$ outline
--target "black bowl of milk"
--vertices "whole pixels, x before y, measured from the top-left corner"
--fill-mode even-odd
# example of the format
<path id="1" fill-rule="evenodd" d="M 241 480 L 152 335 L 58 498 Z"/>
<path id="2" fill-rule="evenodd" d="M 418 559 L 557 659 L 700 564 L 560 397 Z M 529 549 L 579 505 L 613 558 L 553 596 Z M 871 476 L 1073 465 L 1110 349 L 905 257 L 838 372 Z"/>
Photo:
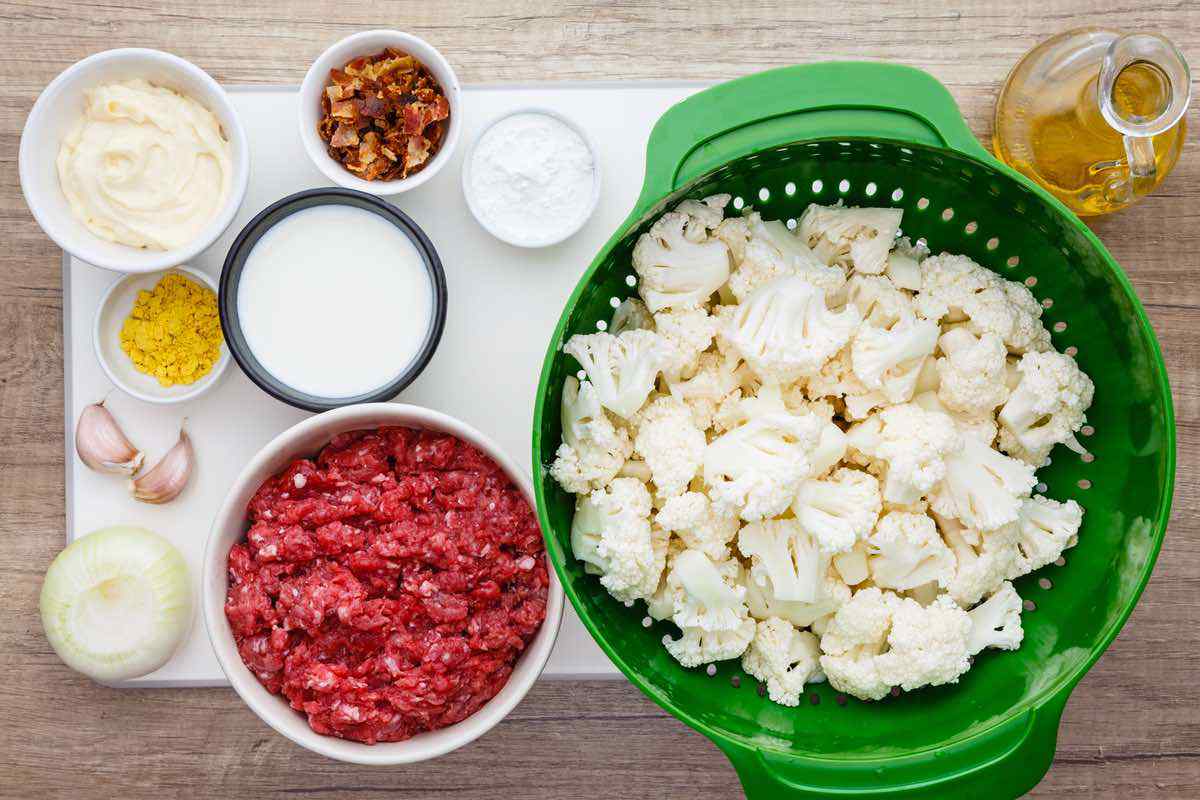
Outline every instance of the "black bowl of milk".
<path id="1" fill-rule="evenodd" d="M 407 215 L 377 197 L 347 189 L 316 189 L 293 194 L 269 206 L 250 221 L 234 241 L 224 263 L 219 286 L 219 314 L 226 342 L 238 366 L 255 384 L 274 397 L 299 408 L 318 412 L 352 404 L 390 400 L 412 383 L 430 361 L 441 338 L 446 316 L 447 290 L 441 260 L 427 236 Z"/>

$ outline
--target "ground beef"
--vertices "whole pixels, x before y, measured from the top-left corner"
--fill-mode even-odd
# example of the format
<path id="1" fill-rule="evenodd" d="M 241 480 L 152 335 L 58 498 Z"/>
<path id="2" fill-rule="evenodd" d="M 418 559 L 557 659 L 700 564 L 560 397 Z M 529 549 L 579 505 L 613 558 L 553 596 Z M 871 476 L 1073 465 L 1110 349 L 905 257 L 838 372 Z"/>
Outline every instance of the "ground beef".
<path id="1" fill-rule="evenodd" d="M 499 692 L 545 616 L 549 579 L 537 520 L 521 492 L 492 460 L 471 445 L 446 434 L 393 427 L 337 435 L 314 460 L 299 459 L 261 485 L 248 505 L 249 528 L 245 540 L 233 546 L 227 559 L 230 580 L 225 609 L 242 660 L 270 692 L 284 695 L 318 733 L 369 743 L 402 740 L 464 720 Z"/>

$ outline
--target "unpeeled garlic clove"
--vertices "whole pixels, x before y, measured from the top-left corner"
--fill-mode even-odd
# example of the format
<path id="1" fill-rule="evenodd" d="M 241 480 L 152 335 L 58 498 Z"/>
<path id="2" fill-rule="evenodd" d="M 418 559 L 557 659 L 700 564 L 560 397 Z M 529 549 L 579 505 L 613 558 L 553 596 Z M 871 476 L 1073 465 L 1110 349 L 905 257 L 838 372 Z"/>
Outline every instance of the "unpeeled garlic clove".
<path id="1" fill-rule="evenodd" d="M 161 504 L 169 502 L 179 495 L 188 482 L 193 465 L 194 453 L 190 438 L 181 427 L 178 441 L 153 468 L 136 479 L 130 481 L 130 491 L 136 500 L 153 504 Z"/>
<path id="2" fill-rule="evenodd" d="M 100 472 L 133 476 L 139 471 L 144 459 L 144 454 L 132 445 L 102 401 L 85 406 L 76 425 L 75 444 L 78 455 L 86 466 Z"/>

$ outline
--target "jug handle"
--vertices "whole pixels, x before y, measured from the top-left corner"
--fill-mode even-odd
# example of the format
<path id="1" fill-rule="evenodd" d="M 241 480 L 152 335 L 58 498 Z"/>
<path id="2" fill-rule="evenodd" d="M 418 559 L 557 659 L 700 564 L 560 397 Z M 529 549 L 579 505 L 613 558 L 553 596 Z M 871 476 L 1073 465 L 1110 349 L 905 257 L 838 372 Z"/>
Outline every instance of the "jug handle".
<path id="1" fill-rule="evenodd" d="M 642 191 L 631 218 L 638 219 L 655 209 L 662 199 L 688 182 L 736 158 L 768 148 L 802 140 L 844 137 L 887 139 L 950 149 L 992 164 L 990 155 L 972 134 L 947 88 L 923 70 L 900 65 L 865 62 L 825 62 L 779 68 L 733 80 L 697 93 L 668 109 L 656 124 L 648 141 L 646 171 Z"/>
<path id="2" fill-rule="evenodd" d="M 1038 783 L 1050 767 L 1054 756 L 1060 719 L 1072 686 L 1067 687 L 1037 706 L 959 743 L 911 754 L 856 760 L 799 757 L 778 751 L 757 748 L 740 741 L 723 737 L 714 741 L 732 762 L 748 800 L 794 800 L 824 798 L 876 800 L 930 800 L 959 797 L 981 800 L 1005 800 L 1022 795 Z"/>

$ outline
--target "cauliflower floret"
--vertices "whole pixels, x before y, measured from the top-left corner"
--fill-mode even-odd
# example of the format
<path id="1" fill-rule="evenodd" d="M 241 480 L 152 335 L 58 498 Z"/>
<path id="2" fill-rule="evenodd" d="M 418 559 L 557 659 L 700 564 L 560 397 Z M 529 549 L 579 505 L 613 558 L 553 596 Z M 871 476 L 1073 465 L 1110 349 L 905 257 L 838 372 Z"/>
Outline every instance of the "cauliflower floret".
<path id="1" fill-rule="evenodd" d="M 821 638 L 821 667 L 834 688 L 863 699 L 879 700 L 896 684 L 906 690 L 955 682 L 970 666 L 966 642 L 971 628 L 971 618 L 946 595 L 940 596 L 927 606 L 874 587 L 859 590 L 834 616 Z"/>
<path id="2" fill-rule="evenodd" d="M 885 405 L 889 402 L 882 391 L 872 390 L 865 386 L 854 373 L 851 367 L 850 347 L 845 347 L 822 367 L 818 374 L 809 378 L 805 385 L 805 392 L 808 397 L 815 399 L 830 397 L 841 398 L 845 409 L 845 417 L 849 420 L 861 420 L 866 418 L 874 408 Z"/>
<path id="3" fill-rule="evenodd" d="M 691 410 L 694 424 L 702 431 L 713 427 L 713 419 L 721 403 L 739 388 L 739 380 L 735 373 L 736 362 L 728 360 L 719 354 L 710 352 L 699 355 L 695 372 L 687 380 L 668 382 L 670 394 L 682 400 Z"/>
<path id="4" fill-rule="evenodd" d="M 707 632 L 733 630 L 739 627 L 747 616 L 748 611 L 744 602 L 745 588 L 736 583 L 740 565 L 734 560 L 723 560 L 715 563 L 706 555 L 697 550 L 685 549 L 672 556 L 666 579 L 667 594 L 672 598 L 672 619 L 682 630 L 697 628 Z"/>
<path id="5" fill-rule="evenodd" d="M 673 376 L 694 374 L 699 367 L 699 356 L 710 347 L 718 327 L 718 320 L 710 315 L 705 308 L 687 308 L 683 309 L 668 309 L 654 314 L 655 331 L 661 336 L 671 351 L 670 363 L 663 372 Z"/>
<path id="6" fill-rule="evenodd" d="M 729 250 L 734 267 L 740 266 L 744 259 L 746 247 L 751 237 L 748 217 L 729 217 L 722 220 L 712 235 L 726 244 Z"/>
<path id="7" fill-rule="evenodd" d="M 896 248 L 889 254 L 885 273 L 898 288 L 915 292 L 921 289 L 921 279 L 920 262 L 929 255 L 929 248 L 919 241 L 914 245 L 906 236 L 896 241 Z"/>
<path id="8" fill-rule="evenodd" d="M 762 380 L 786 383 L 814 374 L 848 342 L 859 322 L 857 311 L 851 307 L 839 312 L 831 312 L 825 304 L 825 291 L 798 277 L 788 275 L 757 288 L 737 309 L 723 335 Z"/>
<path id="9" fill-rule="evenodd" d="M 1020 530 L 1016 524 L 1009 524 L 988 533 L 965 527 L 958 521 L 937 515 L 937 523 L 944 539 L 954 554 L 955 564 L 953 578 L 947 587 L 949 595 L 962 606 L 968 607 L 999 588 L 1002 582 L 1012 574 L 1018 566 L 1020 555 L 1017 545 Z"/>
<path id="10" fill-rule="evenodd" d="M 634 478 L 616 478 L 607 487 L 578 498 L 571 531 L 572 550 L 576 558 L 585 562 L 591 571 L 600 572 L 602 585 L 617 599 L 626 602 L 649 597 L 656 591 L 665 564 L 667 536 L 654 533 L 650 522 L 651 498 L 644 484 Z"/>
<path id="11" fill-rule="evenodd" d="M 914 315 L 911 302 L 906 294 L 898 289 L 888 277 L 876 275 L 855 274 L 846 284 L 846 301 L 858 309 L 865 325 L 880 328 L 890 328 L 905 318 Z"/>
<path id="12" fill-rule="evenodd" d="M 614 311 L 608 330 L 613 335 L 618 335 L 627 330 L 654 330 L 654 318 L 641 300 L 635 297 L 630 297 L 622 301 Z"/>
<path id="13" fill-rule="evenodd" d="M 877 660 L 887 647 L 887 639 L 895 609 L 902 599 L 890 592 L 883 592 L 875 587 L 867 587 L 858 591 L 838 609 L 821 634 L 820 645 L 823 654 L 820 659 L 820 665 L 833 688 L 862 699 L 879 700 L 891 690 L 892 682 L 882 674 Z"/>
<path id="14" fill-rule="evenodd" d="M 955 561 L 953 554 L 940 537 L 933 520 L 926 515 L 903 512 L 891 512 L 881 517 L 874 531 L 867 539 L 869 551 L 868 565 L 873 583 L 879 587 L 900 590 L 909 590 L 933 581 L 944 588 L 950 584 L 954 575 Z"/>
<path id="15" fill-rule="evenodd" d="M 988 414 L 1008 398 L 1009 390 L 1006 384 L 1006 366 L 1007 350 L 1002 340 L 992 332 L 977 337 L 965 328 L 957 327 L 940 336 L 939 345 L 944 355 L 935 362 L 939 377 L 937 396 L 948 409 L 969 416 Z"/>
<path id="16" fill-rule="evenodd" d="M 665 638 L 664 645 L 667 650 L 682 666 L 690 668 L 713 662 L 735 658 L 742 655 L 752 640 L 756 630 L 756 622 L 747 616 L 736 629 L 719 631 L 705 631 L 699 628 L 685 628 L 678 639 Z"/>
<path id="17" fill-rule="evenodd" d="M 754 419 L 724 434 L 708 444 L 703 457 L 703 477 L 711 500 L 721 512 L 737 512 L 744 521 L 753 521 L 780 515 L 790 505 L 801 482 L 811 474 L 810 456 L 818 445 L 825 423 L 813 414 L 792 415 L 785 413 L 770 413 Z"/>
<path id="18" fill-rule="evenodd" d="M 563 348 L 564 353 L 573 357 L 583 368 L 595 389 L 602 405 L 622 418 L 629 419 L 640 409 L 655 384 L 659 372 L 669 364 L 669 349 L 657 334 L 644 330 L 631 330 L 616 336 L 608 333 L 580 334 L 571 337 Z"/>
<path id="19" fill-rule="evenodd" d="M 829 560 L 827 555 L 822 554 L 816 540 L 805 532 L 796 519 L 773 519 L 749 524 L 741 528 L 737 537 L 737 547 L 741 554 L 751 562 L 750 579 L 762 586 L 771 585 L 773 596 L 776 600 L 814 603 L 821 597 Z"/>
<path id="20" fill-rule="evenodd" d="M 1018 543 L 1021 555 L 1015 570 L 1007 577 L 1016 578 L 1038 569 L 1057 560 L 1064 550 L 1072 546 L 1083 521 L 1083 509 L 1073 500 L 1059 502 L 1040 495 L 1036 495 L 1022 502 L 1019 521 L 1020 537 Z"/>
<path id="21" fill-rule="evenodd" d="M 652 400 L 637 416 L 638 429 L 632 447 L 651 470 L 652 479 L 660 496 L 671 497 L 683 493 L 693 478 L 698 474 L 706 446 L 705 434 L 695 426 L 690 409 L 679 399 L 666 395 Z"/>
<path id="22" fill-rule="evenodd" d="M 1019 648 L 1023 640 L 1024 633 L 1021 621 L 1022 601 L 1012 585 L 1006 581 L 985 601 L 968 612 L 971 622 L 971 629 L 968 639 L 968 654 L 975 655 L 988 647 L 1007 650 L 1015 650 Z"/>
<path id="23" fill-rule="evenodd" d="M 907 505 L 918 501 L 946 477 L 946 458 L 962 447 L 962 440 L 951 419 L 944 414 L 927 411 L 910 403 L 888 407 L 874 414 L 866 420 L 851 427 L 847 433 L 849 447 L 869 458 L 886 463 L 883 493 L 884 501 Z"/>
<path id="24" fill-rule="evenodd" d="M 854 337 L 851 347 L 851 362 L 855 374 L 867 389 L 882 390 L 890 402 L 905 402 L 912 398 L 924 359 L 933 354 L 938 340 L 938 326 L 935 322 L 917 317 L 910 312 L 889 328 L 885 328 L 864 324 Z"/>
<path id="25" fill-rule="evenodd" d="M 958 519 L 968 527 L 983 531 L 991 531 L 1016 521 L 1023 498 L 1028 497 L 1037 481 L 1032 466 L 994 450 L 971 437 L 963 437 L 961 449 L 945 457 L 946 475 L 932 499 L 932 508 L 940 514 Z"/>
<path id="26" fill-rule="evenodd" d="M 688 547 L 702 552 L 715 560 L 720 560 L 728 557 L 728 545 L 737 534 L 741 524 L 736 515 L 720 513 L 712 508 L 710 500 L 701 492 L 687 492 L 667 499 L 655 519 L 656 523 L 666 530 L 676 533 Z"/>
<path id="27" fill-rule="evenodd" d="M 972 627 L 970 617 L 948 596 L 942 595 L 925 607 L 911 599 L 902 599 L 893 613 L 888 639 L 889 650 L 879 657 L 880 670 L 886 682 L 909 691 L 925 686 L 935 686 L 956 682 L 970 667 L 967 642 Z"/>
<path id="28" fill-rule="evenodd" d="M 737 301 L 744 301 L 756 288 L 784 275 L 797 275 L 830 293 L 837 292 L 845 282 L 845 273 L 840 266 L 828 266 L 817 258 L 809 248 L 780 221 L 763 221 L 758 213 L 753 213 L 745 218 L 744 238 L 738 243 L 737 238 L 743 235 L 741 229 L 728 231 L 739 250 L 738 267 L 730 276 L 728 288 Z"/>
<path id="29" fill-rule="evenodd" d="M 729 248 L 719 239 L 694 240 L 699 227 L 688 214 L 675 211 L 665 214 L 652 225 L 649 231 L 639 237 L 632 254 L 633 268 L 641 279 L 639 290 L 649 310 L 655 312 L 670 307 L 699 307 L 728 280 L 730 269 Z"/>
<path id="30" fill-rule="evenodd" d="M 883 272 L 898 232 L 903 210 L 890 208 L 860 208 L 811 204 L 802 215 L 798 224 L 799 235 L 824 263 L 837 263 L 862 273 L 879 274 Z"/>
<path id="31" fill-rule="evenodd" d="M 914 395 L 912 403 L 928 411 L 942 413 L 950 417 L 956 428 L 964 438 L 971 438 L 989 448 L 996 438 L 998 430 L 994 417 L 990 412 L 979 415 L 971 416 L 958 412 L 952 411 L 943 404 L 935 391 L 928 391 Z"/>
<path id="32" fill-rule="evenodd" d="M 997 415 L 1001 425 L 1000 446 L 1011 455 L 1036 466 L 1041 466 L 1056 443 L 1067 443 L 1080 450 L 1073 437 L 1086 421 L 1085 413 L 1093 400 L 1094 386 L 1089 377 L 1081 371 L 1071 357 L 1053 352 L 1025 353 L 1016 368 L 1020 376 L 1019 383 Z"/>
<path id="33" fill-rule="evenodd" d="M 1042 308 L 1026 287 L 1018 283 L 1007 281 L 965 256 L 944 253 L 924 260 L 921 264 L 922 286 L 916 300 L 918 312 L 927 318 L 949 322 L 967 321 L 971 331 L 980 335 L 990 332 L 998 335 L 1012 353 L 1050 350 L 1050 337 L 1040 320 Z"/>
<path id="34" fill-rule="evenodd" d="M 822 550 L 828 553 L 840 553 L 851 549 L 857 540 L 866 538 L 875 526 L 882 504 L 878 481 L 874 476 L 859 470 L 843 468 L 838 470 L 827 480 L 808 480 L 802 484 L 792 507 L 796 518 L 802 527 L 816 539 Z"/>
<path id="35" fill-rule="evenodd" d="M 693 242 L 704 242 L 709 235 L 722 222 L 724 209 L 732 196 L 728 194 L 720 194 L 707 197 L 702 200 L 686 199 L 680 202 L 674 210 L 679 213 L 685 214 L 690 218 L 684 229 L 685 238 Z"/>
<path id="36" fill-rule="evenodd" d="M 817 637 L 810 632 L 801 631 L 787 621 L 776 616 L 757 623 L 755 635 L 742 658 L 742 666 L 746 673 L 766 683 L 768 695 L 772 701 L 787 706 L 797 706 L 805 685 L 813 680 L 820 672 L 819 659 L 820 651 Z"/>
<path id="37" fill-rule="evenodd" d="M 750 571 L 743 566 L 740 575 L 739 582 L 746 587 L 745 600 L 753 617 L 764 620 L 774 616 L 784 619 L 801 628 L 809 626 L 833 613 L 851 597 L 851 590 L 832 567 L 827 569 L 820 585 L 820 596 L 812 603 L 780 600 L 776 597 L 769 576 L 760 573 L 761 582 L 751 577 Z"/>
<path id="38" fill-rule="evenodd" d="M 606 415 L 593 386 L 585 380 L 582 384 L 573 376 L 568 376 L 564 383 L 561 410 L 563 443 L 559 445 L 550 470 L 551 476 L 568 492 L 582 494 L 602 487 L 615 477 L 632 452 L 632 445 L 627 431 L 613 425 Z"/>

